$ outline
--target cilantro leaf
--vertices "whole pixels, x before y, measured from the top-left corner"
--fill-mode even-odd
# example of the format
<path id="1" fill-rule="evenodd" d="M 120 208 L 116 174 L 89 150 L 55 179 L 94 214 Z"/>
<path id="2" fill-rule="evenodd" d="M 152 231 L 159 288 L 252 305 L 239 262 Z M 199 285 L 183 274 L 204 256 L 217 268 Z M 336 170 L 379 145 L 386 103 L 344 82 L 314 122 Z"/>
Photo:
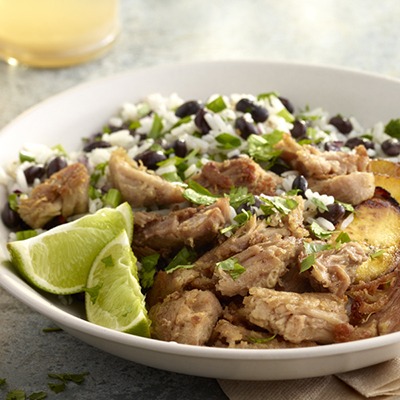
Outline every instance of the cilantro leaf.
<path id="1" fill-rule="evenodd" d="M 313 254 L 310 254 L 301 261 L 300 269 L 300 273 L 304 272 L 312 267 L 315 262 L 316 256 L 315 258 L 315 253 L 311 253 Z"/>
<path id="2" fill-rule="evenodd" d="M 400 139 L 400 119 L 392 119 L 385 125 L 384 130 L 385 133 L 394 138 Z"/>
<path id="3" fill-rule="evenodd" d="M 316 221 L 313 221 L 310 226 L 310 229 L 314 236 L 318 238 L 319 239 L 326 239 L 330 237 L 334 232 L 323 229 Z"/>
<path id="4" fill-rule="evenodd" d="M 18 389 L 7 392 L 6 400 L 25 400 L 26 398 L 26 393 L 22 390 Z"/>
<path id="5" fill-rule="evenodd" d="M 42 400 L 46 398 L 47 398 L 47 393 L 43 391 L 39 391 L 41 392 L 36 392 L 32 393 L 28 396 L 28 400 Z"/>
<path id="6" fill-rule="evenodd" d="M 260 344 L 267 343 L 271 341 L 276 338 L 277 335 L 275 334 L 271 336 L 266 338 L 260 338 L 248 337 L 248 341 L 253 343 Z"/>
<path id="7" fill-rule="evenodd" d="M 376 251 L 370 255 L 371 259 L 374 259 L 382 256 L 385 252 L 386 251 L 382 249 L 377 251 Z"/>
<path id="8" fill-rule="evenodd" d="M 157 269 L 156 268 L 161 254 L 151 254 L 153 255 L 146 256 L 141 259 L 141 263 L 142 267 L 139 272 L 140 277 L 140 281 L 142 288 L 147 289 L 153 286 L 154 281 L 154 277 Z"/>
<path id="9" fill-rule="evenodd" d="M 238 262 L 236 258 L 231 257 L 223 261 L 216 263 L 216 267 L 220 268 L 226 272 L 235 280 L 244 272 L 247 270 Z"/>
<path id="10" fill-rule="evenodd" d="M 194 181 L 188 181 L 188 188 L 185 189 L 183 193 L 183 197 L 189 201 L 195 204 L 204 205 L 209 205 L 214 203 L 218 197 L 214 195 L 201 185 Z"/>
<path id="11" fill-rule="evenodd" d="M 229 197 L 229 201 L 231 206 L 235 209 L 239 208 L 242 204 L 249 204 L 251 205 L 255 203 L 255 198 L 253 194 L 248 192 L 248 188 L 246 187 L 237 187 L 231 189 L 229 195 L 226 195 L 226 197 Z"/>
<path id="12" fill-rule="evenodd" d="M 292 198 L 288 197 L 289 198 L 278 196 L 272 196 L 268 197 L 264 196 L 259 197 L 265 203 L 261 205 L 261 209 L 266 216 L 271 215 L 277 212 L 283 215 L 287 215 L 299 205 L 296 200 Z"/>
<path id="13" fill-rule="evenodd" d="M 66 383 L 65 382 L 57 383 L 49 382 L 48 385 L 49 389 L 53 391 L 53 392 L 57 394 L 62 392 L 65 391 L 66 387 Z"/>
<path id="14" fill-rule="evenodd" d="M 248 137 L 247 142 L 248 148 L 247 150 L 249 155 L 255 160 L 259 162 L 268 162 L 272 165 L 282 152 L 274 148 L 274 145 L 280 141 L 283 136 L 283 132 L 275 130 L 277 131 L 267 134 L 261 136 L 253 134 Z"/>
<path id="15" fill-rule="evenodd" d="M 237 148 L 242 144 L 242 141 L 238 136 L 227 133 L 222 133 L 215 137 L 215 140 L 221 145 L 217 146 L 222 149 L 229 150 Z"/>
<path id="16" fill-rule="evenodd" d="M 222 112 L 220 111 L 224 110 L 227 106 L 222 96 L 220 96 L 215 99 L 207 104 L 206 103 L 206 108 L 207 108 L 215 113 Z"/>
<path id="17" fill-rule="evenodd" d="M 337 243 L 341 243 L 341 244 L 350 242 L 351 240 L 351 239 L 347 232 L 343 232 L 343 231 L 339 233 L 339 234 L 335 240 Z"/>
<path id="18" fill-rule="evenodd" d="M 147 136 L 150 138 L 155 139 L 157 139 L 161 137 L 162 135 L 163 125 L 161 117 L 156 113 L 155 112 L 153 122 L 149 132 Z"/>
<path id="19" fill-rule="evenodd" d="M 179 268 L 192 268 L 193 266 L 193 262 L 196 260 L 197 256 L 196 252 L 194 250 L 187 247 L 183 247 L 175 256 L 171 261 L 165 268 L 165 272 L 170 273 Z"/>

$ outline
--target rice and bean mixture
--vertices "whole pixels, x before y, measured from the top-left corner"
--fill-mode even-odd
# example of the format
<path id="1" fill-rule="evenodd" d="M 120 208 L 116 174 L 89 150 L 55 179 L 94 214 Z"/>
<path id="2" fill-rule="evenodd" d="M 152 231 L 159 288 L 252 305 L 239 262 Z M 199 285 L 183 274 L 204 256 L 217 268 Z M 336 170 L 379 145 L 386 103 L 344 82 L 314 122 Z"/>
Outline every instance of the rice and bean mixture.
<path id="1" fill-rule="evenodd" d="M 21 150 L 17 161 L 0 170 L 0 183 L 6 186 L 8 201 L 2 209 L 2 221 L 11 230 L 10 239 L 18 238 L 19 231 L 33 233 L 19 218 L 16 211 L 19 199 L 30 194 L 32 189 L 47 177 L 66 166 L 78 161 L 86 165 L 91 176 L 89 194 L 89 212 L 92 213 L 105 206 L 116 206 L 120 200 L 118 193 L 107 185 L 108 161 L 112 152 L 118 147 L 124 147 L 129 156 L 166 180 L 182 186 L 210 160 L 221 161 L 245 155 L 250 156 L 265 169 L 274 171 L 284 178 L 277 194 L 282 194 L 295 190 L 300 191 L 306 199 L 305 208 L 308 212 L 308 223 L 317 222 L 323 230 L 335 230 L 329 214 L 317 218 L 318 211 L 336 202 L 333 197 L 316 193 L 307 188 L 307 180 L 282 162 L 273 146 L 281 139 L 284 132 L 289 132 L 299 144 L 311 144 L 322 150 L 351 152 L 354 147 L 363 144 L 371 158 L 387 158 L 393 161 L 398 161 L 400 150 L 399 136 L 400 120 L 392 120 L 387 123 L 379 122 L 371 127 L 364 127 L 352 116 L 332 114 L 321 108 L 311 109 L 307 107 L 297 110 L 290 100 L 273 91 L 257 95 L 236 93 L 228 95 L 215 94 L 204 100 L 183 100 L 176 92 L 166 97 L 158 93 L 152 94 L 135 103 L 129 102 L 122 105 L 118 114 L 110 118 L 101 131 L 82 139 L 82 149 L 67 154 L 61 143 L 51 147 L 42 144 L 26 143 Z M 61 218 L 57 218 L 43 229 L 50 228 L 66 221 Z M 256 201 L 251 208 L 252 213 L 263 214 Z M 232 208 L 232 221 L 241 210 Z M 225 234 L 230 235 L 229 228 Z M 333 207 L 333 213 L 338 211 Z"/>

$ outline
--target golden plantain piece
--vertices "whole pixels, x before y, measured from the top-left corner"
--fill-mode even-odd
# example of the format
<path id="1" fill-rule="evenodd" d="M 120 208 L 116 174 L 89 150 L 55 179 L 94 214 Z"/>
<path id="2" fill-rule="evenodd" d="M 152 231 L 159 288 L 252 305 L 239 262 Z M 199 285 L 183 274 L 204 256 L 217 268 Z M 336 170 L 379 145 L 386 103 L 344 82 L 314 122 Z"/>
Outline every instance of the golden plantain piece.
<path id="1" fill-rule="evenodd" d="M 394 198 L 400 203 L 400 163 L 396 163 L 388 160 L 380 159 L 375 159 L 371 160 L 368 166 L 368 170 L 374 174 L 375 180 L 375 186 L 383 188 L 387 190 L 391 195 Z"/>
<path id="2" fill-rule="evenodd" d="M 344 230 L 350 237 L 352 241 L 356 241 L 366 246 L 369 250 L 369 258 L 358 267 L 356 273 L 356 281 L 359 282 L 363 281 L 368 282 L 396 268 L 400 261 L 400 204 L 385 190 L 377 187 L 374 197 L 358 205 L 355 209 L 354 221 Z"/>
<path id="3" fill-rule="evenodd" d="M 381 159 L 372 159 L 369 163 L 368 167 L 368 171 L 373 173 L 376 174 L 392 176 L 400 177 L 400 163 L 396 163 L 389 160 Z"/>

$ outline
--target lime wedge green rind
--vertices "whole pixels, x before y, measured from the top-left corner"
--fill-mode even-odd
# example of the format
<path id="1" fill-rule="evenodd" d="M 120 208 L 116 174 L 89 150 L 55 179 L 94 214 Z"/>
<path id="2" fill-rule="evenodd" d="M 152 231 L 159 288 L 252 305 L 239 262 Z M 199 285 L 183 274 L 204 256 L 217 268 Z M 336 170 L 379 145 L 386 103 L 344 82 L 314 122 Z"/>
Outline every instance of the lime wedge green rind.
<path id="1" fill-rule="evenodd" d="M 90 271 L 87 283 L 85 297 L 86 313 L 88 321 L 111 329 L 146 337 L 150 337 L 150 325 L 145 304 L 145 299 L 138 282 L 137 261 L 132 251 L 127 233 L 123 230 L 116 238 L 106 245 L 96 258 Z"/>
<path id="2" fill-rule="evenodd" d="M 63 295 L 81 292 L 86 284 L 89 271 L 96 257 L 106 244 L 116 237 L 122 229 L 126 230 L 129 240 L 133 234 L 133 214 L 129 203 L 124 203 L 114 209 L 110 208 L 102 209 L 93 214 L 87 215 L 77 220 L 61 225 L 32 238 L 20 241 L 8 242 L 7 247 L 11 257 L 11 261 L 26 280 L 38 288 L 51 293 Z"/>

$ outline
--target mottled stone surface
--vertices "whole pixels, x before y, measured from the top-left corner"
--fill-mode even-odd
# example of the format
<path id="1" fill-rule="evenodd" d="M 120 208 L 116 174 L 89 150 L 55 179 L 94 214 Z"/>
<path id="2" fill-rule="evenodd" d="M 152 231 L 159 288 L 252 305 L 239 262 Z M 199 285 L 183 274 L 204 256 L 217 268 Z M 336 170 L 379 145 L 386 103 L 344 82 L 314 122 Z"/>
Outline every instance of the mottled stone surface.
<path id="1" fill-rule="evenodd" d="M 111 50 L 103 57 L 79 66 L 62 69 L 33 69 L 0 63 L 0 128 L 31 106 L 50 96 L 82 82 L 135 68 L 168 63 L 213 60 L 246 59 L 278 60 L 343 66 L 400 78 L 400 25 L 398 20 L 400 4 L 397 0 L 384 0 L 377 2 L 373 0 L 308 0 L 304 2 L 296 0 L 211 0 L 121 0 L 123 29 L 120 36 Z M 81 342 L 64 332 L 44 333 L 42 329 L 53 325 L 49 320 L 35 313 L 0 289 L 0 378 L 7 379 L 7 385 L 0 388 L 0 398 L 4 397 L 7 390 L 19 388 L 29 393 L 47 389 L 48 373 L 90 372 L 81 386 L 70 384 L 65 392 L 57 395 L 51 393 L 48 398 L 65 399 L 225 399 L 224 395 L 215 380 L 181 375 L 145 367 L 107 354 Z"/>

